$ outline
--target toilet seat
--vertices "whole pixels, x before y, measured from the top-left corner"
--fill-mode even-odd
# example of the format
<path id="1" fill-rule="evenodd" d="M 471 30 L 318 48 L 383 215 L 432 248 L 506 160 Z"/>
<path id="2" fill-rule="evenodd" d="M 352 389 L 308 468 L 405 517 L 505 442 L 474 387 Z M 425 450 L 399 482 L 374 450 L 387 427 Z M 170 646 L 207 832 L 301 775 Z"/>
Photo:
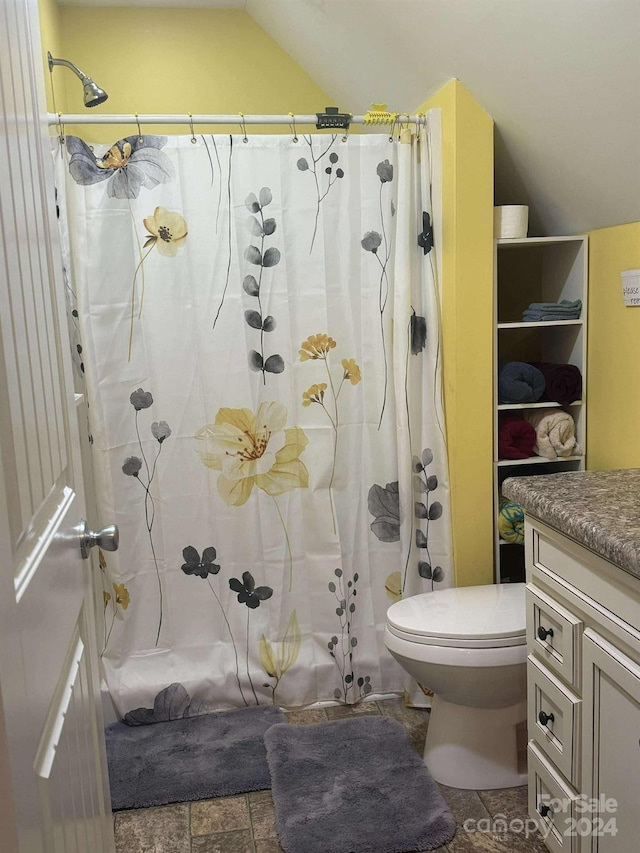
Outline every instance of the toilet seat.
<path id="1" fill-rule="evenodd" d="M 502 648 L 526 644 L 525 606 L 525 583 L 452 588 L 411 596 L 392 605 L 387 611 L 387 628 L 390 634 L 406 642 L 433 646 L 452 647 L 462 649 Z"/>

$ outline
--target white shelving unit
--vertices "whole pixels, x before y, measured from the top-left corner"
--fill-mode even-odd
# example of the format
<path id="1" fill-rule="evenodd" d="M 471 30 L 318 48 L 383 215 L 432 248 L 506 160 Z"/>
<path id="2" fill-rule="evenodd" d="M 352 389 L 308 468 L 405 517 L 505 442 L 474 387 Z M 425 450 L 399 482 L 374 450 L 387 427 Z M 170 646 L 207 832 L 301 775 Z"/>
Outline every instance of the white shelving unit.
<path id="1" fill-rule="evenodd" d="M 540 408 L 560 408 L 570 413 L 575 420 L 577 440 L 586 451 L 586 354 L 588 249 L 586 236 L 497 239 L 494 244 L 494 330 L 493 353 L 494 377 L 494 530 L 495 582 L 512 582 L 524 580 L 524 546 L 501 541 L 497 524 L 501 484 L 506 477 L 579 470 L 584 470 L 584 456 L 563 457 L 551 460 L 536 455 L 522 460 L 499 459 L 498 441 L 501 418 L 508 412 L 517 414 Z M 500 403 L 498 392 L 498 377 L 501 364 L 511 361 L 574 364 L 581 371 L 583 382 L 582 398 L 569 405 L 547 402 L 519 404 Z M 531 302 L 556 302 L 563 300 L 582 299 L 582 312 L 579 320 L 522 322 L 522 314 Z"/>

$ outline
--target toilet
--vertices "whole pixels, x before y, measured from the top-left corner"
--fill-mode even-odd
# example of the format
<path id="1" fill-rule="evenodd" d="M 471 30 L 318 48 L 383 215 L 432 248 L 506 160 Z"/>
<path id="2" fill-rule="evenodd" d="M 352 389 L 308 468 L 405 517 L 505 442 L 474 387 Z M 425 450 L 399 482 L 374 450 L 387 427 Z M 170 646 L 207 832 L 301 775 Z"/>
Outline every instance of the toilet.
<path id="1" fill-rule="evenodd" d="M 525 583 L 510 583 L 446 589 L 412 596 L 397 602 L 388 609 L 384 641 L 389 652 L 411 676 L 434 692 L 424 754 L 425 762 L 434 780 L 451 787 L 471 789 L 492 789 L 526 785 L 526 680 Z"/>

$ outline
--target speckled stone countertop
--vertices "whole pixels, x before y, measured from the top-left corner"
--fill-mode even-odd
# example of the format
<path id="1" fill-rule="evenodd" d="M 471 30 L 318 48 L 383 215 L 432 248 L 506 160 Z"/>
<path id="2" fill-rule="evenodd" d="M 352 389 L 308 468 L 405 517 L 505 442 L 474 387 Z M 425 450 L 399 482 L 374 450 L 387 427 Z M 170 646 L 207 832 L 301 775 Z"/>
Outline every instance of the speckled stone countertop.
<path id="1" fill-rule="evenodd" d="M 538 476 L 512 477 L 502 483 L 502 494 L 522 505 L 527 514 L 535 517 L 633 575 L 640 577 L 640 469 L 628 469 L 619 471 L 562 473 Z"/>

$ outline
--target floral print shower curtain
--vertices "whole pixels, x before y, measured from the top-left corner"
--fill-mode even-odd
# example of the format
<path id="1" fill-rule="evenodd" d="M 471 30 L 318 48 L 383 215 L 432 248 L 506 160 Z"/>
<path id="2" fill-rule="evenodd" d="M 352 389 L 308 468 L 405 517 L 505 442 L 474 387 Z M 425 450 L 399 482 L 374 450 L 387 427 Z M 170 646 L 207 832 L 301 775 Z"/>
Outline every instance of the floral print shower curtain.
<path id="1" fill-rule="evenodd" d="M 382 644 L 386 610 L 399 597 L 453 584 L 446 448 L 441 396 L 438 291 L 438 114 L 431 113 L 419 134 L 267 136 L 132 136 L 95 148 L 72 136 L 55 153 L 66 275 L 76 366 L 87 391 L 89 432 L 101 522 L 119 524 L 120 551 L 99 554 L 102 665 L 106 682 L 120 714 L 140 707 L 153 717 L 269 703 L 295 708 L 324 700 L 355 703 L 372 694 L 404 690 L 406 677 Z"/>

